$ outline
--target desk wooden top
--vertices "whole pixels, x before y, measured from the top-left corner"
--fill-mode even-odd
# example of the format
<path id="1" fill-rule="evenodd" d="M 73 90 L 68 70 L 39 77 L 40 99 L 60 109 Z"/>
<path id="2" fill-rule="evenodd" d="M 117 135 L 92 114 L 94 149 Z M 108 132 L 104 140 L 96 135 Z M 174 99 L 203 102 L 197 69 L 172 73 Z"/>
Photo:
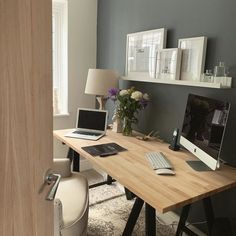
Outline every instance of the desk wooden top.
<path id="1" fill-rule="evenodd" d="M 180 151 L 176 152 L 172 151 L 168 148 L 168 144 L 155 141 L 143 141 L 139 140 L 134 137 L 127 137 L 109 130 L 106 136 L 97 141 L 93 141 L 64 137 L 64 135 L 71 130 L 56 130 L 53 136 L 70 147 L 87 159 L 98 166 L 115 179 L 157 210 L 162 213 L 178 208 L 225 190 L 236 186 L 236 169 L 228 166 L 222 166 L 220 170 L 214 171 L 198 172 L 189 167 L 185 160 L 197 160 L 193 155 L 186 151 Z M 176 176 L 166 176 L 156 175 L 145 158 L 145 154 L 152 151 L 159 151 L 163 152 L 174 167 Z M 108 143 L 113 141 L 128 150 L 115 155 L 104 158 L 98 157 L 94 157 L 81 149 L 81 147 L 100 144 Z"/>

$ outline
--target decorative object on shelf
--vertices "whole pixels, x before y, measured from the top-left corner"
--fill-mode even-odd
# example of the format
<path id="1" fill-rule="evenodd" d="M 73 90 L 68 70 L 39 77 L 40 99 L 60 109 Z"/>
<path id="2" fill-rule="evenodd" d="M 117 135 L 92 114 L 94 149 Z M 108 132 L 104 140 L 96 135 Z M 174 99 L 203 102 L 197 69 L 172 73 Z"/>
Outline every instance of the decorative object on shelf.
<path id="1" fill-rule="evenodd" d="M 105 102 L 106 98 L 105 97 L 107 94 L 107 90 L 112 87 L 117 88 L 118 86 L 118 79 L 119 79 L 118 75 L 115 71 L 106 69 L 89 69 L 87 79 L 85 90 L 85 94 L 90 94 L 97 95 L 96 97 L 99 104 L 99 108 L 100 110 L 104 110 Z"/>
<path id="2" fill-rule="evenodd" d="M 129 34 L 127 35 L 126 56 L 126 76 L 132 77 L 151 78 L 155 78 L 156 54 L 157 50 L 165 48 L 166 44 L 166 29 L 162 28 L 158 29 L 140 32 Z"/>
<path id="3" fill-rule="evenodd" d="M 182 54 L 181 73 L 181 80 L 200 81 L 201 75 L 204 71 L 205 60 L 207 41 L 207 37 L 203 36 L 201 37 L 187 38 L 183 39 L 179 39 L 178 44 L 178 48 L 182 48 Z"/>
<path id="4" fill-rule="evenodd" d="M 145 141 L 151 141 L 155 140 L 160 142 L 164 142 L 165 141 L 161 139 L 158 134 L 160 132 L 152 130 L 148 135 L 140 136 L 136 136 L 137 139 Z"/>
<path id="5" fill-rule="evenodd" d="M 158 79 L 177 80 L 179 79 L 181 62 L 182 50 L 178 48 L 175 48 L 171 49 L 162 49 L 157 51 L 156 62 L 156 73 L 155 71 L 156 76 L 154 76 Z"/>
<path id="6" fill-rule="evenodd" d="M 138 112 L 140 110 L 144 109 L 147 105 L 149 101 L 149 95 L 146 93 L 143 94 L 142 92 L 138 91 L 133 87 L 129 88 L 131 89 L 126 89 L 120 90 L 113 88 L 109 89 L 108 93 L 109 98 L 116 102 L 116 110 L 115 115 L 120 118 L 123 122 L 123 127 L 122 131 L 123 135 L 130 136 L 132 135 L 132 125 L 133 123 L 137 123 L 138 121 L 137 117 L 135 116 Z"/>
<path id="7" fill-rule="evenodd" d="M 213 77 L 213 80 L 214 84 L 219 84 L 222 86 L 220 87 L 227 88 L 231 88 L 232 86 L 232 77 Z"/>
<path id="8" fill-rule="evenodd" d="M 212 73 L 212 70 L 206 70 L 206 72 L 202 75 L 201 80 L 201 82 L 217 84 L 219 84 L 220 87 L 225 88 L 231 88 L 232 84 L 232 77 L 228 77 L 229 71 L 228 67 L 226 67 L 224 62 L 219 62 L 219 65 L 215 66 L 214 69 L 214 73 Z"/>
<path id="9" fill-rule="evenodd" d="M 219 62 L 219 65 L 215 66 L 214 69 L 214 77 L 227 77 L 229 73 L 228 68 L 226 67 L 224 62 Z"/>
<path id="10" fill-rule="evenodd" d="M 214 82 L 213 78 L 214 79 L 212 72 L 212 70 L 205 70 L 207 71 L 203 74 L 202 75 L 201 82 L 205 82 L 210 83 Z"/>
<path id="11" fill-rule="evenodd" d="M 166 84 L 199 87 L 211 88 L 220 89 L 228 89 L 232 87 L 232 77 L 228 77 L 228 69 L 226 66 L 223 70 L 224 63 L 222 62 L 214 69 L 215 73 L 212 74 L 211 70 L 206 70 L 205 74 L 203 74 L 204 68 L 206 51 L 207 43 L 207 37 L 204 36 L 200 37 L 180 39 L 179 38 L 178 47 L 182 51 L 180 71 L 179 81 L 178 79 L 178 70 L 177 68 L 175 80 L 173 75 L 170 76 L 171 79 L 166 79 L 171 67 L 169 63 L 174 65 L 176 63 L 171 63 L 169 57 L 165 58 L 162 66 L 161 59 L 159 61 L 158 55 L 156 55 L 156 63 L 155 78 L 151 78 L 149 71 L 143 71 L 134 69 L 136 64 L 136 60 L 142 65 L 144 65 L 145 59 L 141 60 L 142 57 L 134 56 L 135 49 L 137 49 L 139 44 L 134 42 L 138 41 L 138 35 L 144 34 L 149 31 L 132 34 L 127 35 L 126 63 L 126 76 L 121 78 L 125 80 Z M 174 49 L 159 49 L 159 51 L 165 51 L 172 50 Z M 137 35 L 137 38 L 133 39 L 131 35 Z M 149 68 L 153 68 L 150 63 L 151 59 L 149 61 Z M 222 73 L 222 70 L 226 72 Z M 163 75 L 161 74 L 163 71 Z"/>

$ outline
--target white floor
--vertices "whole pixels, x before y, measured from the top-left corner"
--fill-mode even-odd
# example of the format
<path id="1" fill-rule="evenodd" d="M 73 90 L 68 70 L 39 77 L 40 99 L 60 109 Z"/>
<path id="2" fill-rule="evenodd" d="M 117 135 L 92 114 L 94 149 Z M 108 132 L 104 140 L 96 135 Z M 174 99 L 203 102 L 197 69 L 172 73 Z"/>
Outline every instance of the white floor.
<path id="1" fill-rule="evenodd" d="M 175 213 L 170 211 L 164 214 L 159 214 L 158 212 L 158 218 L 159 222 L 166 225 L 170 225 L 172 227 L 177 228 L 177 225 L 179 220 L 179 216 Z M 89 184 L 93 184 L 97 182 L 104 181 L 106 177 L 106 173 L 105 173 L 100 170 L 96 168 L 95 168 L 96 170 L 93 169 L 80 172 L 83 173 L 88 178 Z M 196 228 L 195 226 L 188 223 L 187 224 L 189 228 L 190 229 L 198 235 L 201 236 L 206 236 L 206 234 L 205 234 Z M 122 185 L 119 185 L 119 186 L 123 192 L 124 189 Z M 183 236 L 186 236 L 185 232 L 184 234 L 183 232 Z"/>

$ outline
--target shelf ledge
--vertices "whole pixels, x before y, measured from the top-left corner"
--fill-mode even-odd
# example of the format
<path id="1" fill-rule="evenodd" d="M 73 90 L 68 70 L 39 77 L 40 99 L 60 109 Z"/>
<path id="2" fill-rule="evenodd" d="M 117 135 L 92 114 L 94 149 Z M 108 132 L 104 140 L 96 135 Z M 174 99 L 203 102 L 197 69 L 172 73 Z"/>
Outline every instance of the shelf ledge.
<path id="1" fill-rule="evenodd" d="M 231 77 L 227 77 L 223 79 L 227 79 L 227 83 L 224 83 L 224 85 L 221 83 L 212 83 L 195 81 L 179 80 L 156 79 L 146 78 L 140 78 L 126 77 L 122 77 L 123 80 L 133 81 L 142 82 L 155 83 L 166 84 L 179 85 L 188 86 L 199 87 L 212 88 L 223 89 L 227 89 L 231 88 L 232 80 L 232 78 Z"/>

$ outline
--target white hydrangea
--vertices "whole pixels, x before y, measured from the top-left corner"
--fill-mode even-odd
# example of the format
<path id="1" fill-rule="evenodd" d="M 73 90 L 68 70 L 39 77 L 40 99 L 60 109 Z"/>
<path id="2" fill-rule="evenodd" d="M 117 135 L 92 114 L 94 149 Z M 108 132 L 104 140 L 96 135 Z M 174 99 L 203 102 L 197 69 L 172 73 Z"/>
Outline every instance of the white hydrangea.
<path id="1" fill-rule="evenodd" d="M 143 95 L 143 99 L 149 101 L 149 99 L 150 99 L 148 94 L 146 93 L 144 94 Z"/>
<path id="2" fill-rule="evenodd" d="M 131 98 L 137 101 L 140 101 L 141 100 L 143 96 L 142 92 L 138 91 L 136 91 L 131 94 Z"/>
<path id="3" fill-rule="evenodd" d="M 128 94 L 128 91 L 126 90 L 121 90 L 119 93 L 120 96 L 124 96 Z"/>

